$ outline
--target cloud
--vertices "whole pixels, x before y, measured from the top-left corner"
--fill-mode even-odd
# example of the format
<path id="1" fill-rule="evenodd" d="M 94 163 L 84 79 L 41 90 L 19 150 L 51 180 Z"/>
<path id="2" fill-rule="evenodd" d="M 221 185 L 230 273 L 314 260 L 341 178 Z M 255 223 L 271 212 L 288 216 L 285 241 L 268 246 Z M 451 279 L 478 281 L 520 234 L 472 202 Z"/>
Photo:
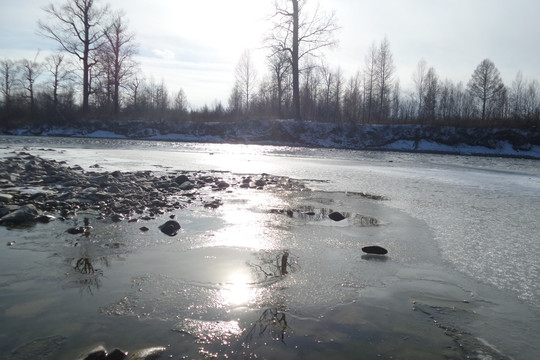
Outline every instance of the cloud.
<path id="1" fill-rule="evenodd" d="M 165 60 L 172 60 L 176 57 L 175 56 L 174 52 L 168 49 L 153 49 L 152 52 L 154 55 Z"/>

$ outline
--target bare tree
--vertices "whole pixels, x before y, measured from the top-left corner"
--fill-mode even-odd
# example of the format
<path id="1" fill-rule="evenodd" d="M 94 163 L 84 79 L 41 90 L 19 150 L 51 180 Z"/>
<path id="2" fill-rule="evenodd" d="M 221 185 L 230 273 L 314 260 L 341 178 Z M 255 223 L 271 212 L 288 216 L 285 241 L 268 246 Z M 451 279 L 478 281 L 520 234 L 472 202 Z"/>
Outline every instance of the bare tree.
<path id="1" fill-rule="evenodd" d="M 255 86 L 256 76 L 256 71 L 253 65 L 251 57 L 251 53 L 249 50 L 245 50 L 242 55 L 236 67 L 235 75 L 238 88 L 242 94 L 244 99 L 244 103 L 243 107 L 245 116 L 249 116 L 250 104 L 250 97 L 253 90 Z"/>
<path id="2" fill-rule="evenodd" d="M 108 69 L 107 73 L 110 74 L 109 78 L 112 94 L 113 112 L 117 115 L 120 110 L 120 88 L 127 86 L 128 81 L 135 73 L 137 65 L 133 58 L 137 51 L 137 45 L 135 42 L 135 35 L 127 31 L 127 23 L 124 13 L 119 12 L 114 15 L 109 26 L 105 29 L 105 42 L 99 51 L 105 53 L 104 59 L 106 59 L 102 65 Z"/>
<path id="3" fill-rule="evenodd" d="M 415 87 L 418 105 L 417 113 L 419 117 L 422 112 L 425 87 L 425 78 L 427 69 L 427 65 L 426 60 L 422 59 L 418 62 L 416 71 L 412 76 Z"/>
<path id="4" fill-rule="evenodd" d="M 56 112 L 58 108 L 59 100 L 59 93 L 62 88 L 66 88 L 68 83 L 70 83 L 73 79 L 73 72 L 68 61 L 62 53 L 56 53 L 46 58 L 45 67 L 52 77 L 52 87 L 53 109 Z"/>
<path id="5" fill-rule="evenodd" d="M 439 92 L 439 81 L 438 76 L 434 68 L 430 67 L 427 72 L 424 80 L 425 86 L 425 90 L 423 98 L 423 105 L 421 115 L 421 117 L 429 121 L 433 124 L 436 117 L 437 103 L 437 99 Z"/>
<path id="6" fill-rule="evenodd" d="M 11 98 L 13 87 L 16 81 L 17 69 L 14 62 L 8 59 L 0 60 L 0 72 L 1 80 L 0 89 L 3 95 L 4 99 L 4 107 L 6 112 L 9 112 L 11 106 L 12 98 Z"/>
<path id="7" fill-rule="evenodd" d="M 385 37 L 381 42 L 378 50 L 376 66 L 377 64 L 377 83 L 379 103 L 379 107 L 378 111 L 380 120 L 385 120 L 389 117 L 390 107 L 390 92 L 391 92 L 393 76 L 395 71 L 392 54 L 390 50 L 390 41 Z"/>
<path id="8" fill-rule="evenodd" d="M 276 94 L 276 98 L 277 110 L 279 118 L 283 118 L 284 114 L 284 108 L 285 96 L 287 84 L 287 80 L 290 75 L 291 65 L 284 53 L 279 53 L 274 56 L 268 58 L 269 66 L 272 73 L 273 83 L 275 88 Z"/>
<path id="9" fill-rule="evenodd" d="M 334 13 L 328 14 L 323 14 L 318 6 L 310 14 L 306 5 L 309 0 L 274 0 L 275 12 L 271 18 L 273 21 L 273 27 L 266 41 L 271 51 L 272 56 L 281 53 L 286 53 L 291 65 L 292 70 L 293 104 L 295 118 L 301 119 L 300 96 L 300 61 L 305 57 L 309 55 L 314 55 L 321 49 L 335 44 L 336 42 L 333 35 L 337 27 Z"/>
<path id="10" fill-rule="evenodd" d="M 93 60 L 92 53 L 96 51 L 102 46 L 105 33 L 102 27 L 104 18 L 108 10 L 107 6 L 99 8 L 96 4 L 96 0 L 68 0 L 65 4 L 59 7 L 52 4 L 44 8 L 49 20 L 39 22 L 40 34 L 59 43 L 62 49 L 71 54 L 81 61 L 83 70 L 83 112 L 89 112 L 89 96 L 91 91 L 90 84 L 90 73 L 91 69 L 97 63 Z"/>
<path id="11" fill-rule="evenodd" d="M 19 80 L 22 87 L 28 93 L 24 97 L 28 99 L 29 111 L 32 117 L 35 112 L 35 82 L 38 77 L 42 74 L 43 69 L 43 65 L 37 60 L 39 53 L 38 51 L 33 60 L 24 59 L 20 61 L 18 68 L 19 68 L 19 73 L 21 77 Z"/>
<path id="12" fill-rule="evenodd" d="M 474 97 L 479 99 L 481 104 L 481 119 L 484 121 L 487 117 L 487 107 L 490 101 L 495 99 L 505 88 L 500 76 L 499 71 L 491 60 L 485 58 L 477 67 L 473 73 L 468 85 L 469 90 Z"/>
<path id="13" fill-rule="evenodd" d="M 350 78 L 343 95 L 343 117 L 345 121 L 351 124 L 354 124 L 361 119 L 362 113 L 362 104 L 361 81 L 361 77 L 359 71 L 355 76 Z"/>
<path id="14" fill-rule="evenodd" d="M 374 42 L 370 48 L 368 53 L 365 58 L 364 81 L 363 80 L 364 88 L 364 96 L 365 102 L 363 118 L 365 121 L 366 119 L 369 124 L 372 120 L 377 101 L 376 95 L 377 67 L 378 55 L 378 51 Z"/>
<path id="15" fill-rule="evenodd" d="M 145 82 L 144 77 L 140 77 L 136 75 L 130 79 L 126 85 L 130 93 L 129 98 L 130 96 L 130 104 L 134 109 L 136 111 L 139 105 L 139 98 L 140 92 L 141 92 Z"/>
<path id="16" fill-rule="evenodd" d="M 188 102 L 187 97 L 183 89 L 179 89 L 174 96 L 174 110 L 177 114 L 182 116 L 186 114 L 187 114 L 189 105 Z"/>

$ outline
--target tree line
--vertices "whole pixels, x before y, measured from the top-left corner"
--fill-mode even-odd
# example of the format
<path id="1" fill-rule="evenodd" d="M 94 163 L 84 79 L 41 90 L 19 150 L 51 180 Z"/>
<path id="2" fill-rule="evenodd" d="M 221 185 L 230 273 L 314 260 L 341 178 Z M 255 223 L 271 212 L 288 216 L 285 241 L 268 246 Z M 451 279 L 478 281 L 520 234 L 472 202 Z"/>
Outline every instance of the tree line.
<path id="1" fill-rule="evenodd" d="M 38 51 L 33 59 L 0 59 L 1 102 L 0 107 L 1 127 L 12 127 L 27 125 L 67 125 L 81 123 L 90 116 L 112 121 L 126 119 L 167 122 L 198 121 L 233 121 L 254 118 L 290 118 L 347 124 L 414 124 L 436 126 L 506 127 L 537 129 L 540 124 L 540 83 L 536 80 L 528 80 L 519 72 L 510 86 L 504 84 L 497 68 L 491 60 L 484 58 L 472 72 L 471 78 L 466 84 L 439 77 L 435 68 L 420 60 L 412 78 L 413 88 L 402 90 L 398 79 L 389 40 L 385 38 L 378 43 L 374 42 L 366 54 L 360 71 L 346 78 L 340 68 L 332 68 L 324 59 L 324 50 L 336 45 L 335 34 L 338 29 L 334 13 L 328 13 L 306 0 L 274 0 L 274 13 L 269 16 L 270 29 L 264 40 L 264 48 L 267 54 L 265 67 L 260 76 L 249 51 L 242 53 L 235 70 L 235 82 L 226 105 L 218 102 L 198 108 L 190 108 L 185 91 L 169 92 L 165 83 L 145 78 L 135 58 L 138 48 L 134 34 L 130 31 L 125 13 L 100 4 L 97 0 L 67 0 L 62 6 L 52 4 L 43 9 L 45 18 L 39 22 L 40 35 L 55 41 L 61 50 L 42 59 Z"/>

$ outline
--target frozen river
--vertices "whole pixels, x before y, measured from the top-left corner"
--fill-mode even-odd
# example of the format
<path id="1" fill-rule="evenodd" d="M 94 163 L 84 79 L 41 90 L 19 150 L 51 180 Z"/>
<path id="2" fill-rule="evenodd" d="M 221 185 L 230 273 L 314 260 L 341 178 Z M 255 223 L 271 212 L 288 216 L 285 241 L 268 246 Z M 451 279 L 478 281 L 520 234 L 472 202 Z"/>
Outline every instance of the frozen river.
<path id="1" fill-rule="evenodd" d="M 309 194 L 251 191 L 220 194 L 224 206 L 211 214 L 197 208 L 177 213 L 183 229 L 177 242 L 141 234 L 128 224 L 105 226 L 96 231 L 96 239 L 114 237 L 128 245 L 107 263 L 101 282 L 89 292 L 64 285 L 58 252 L 70 259 L 62 245 L 65 241 L 61 222 L 31 229 L 0 229 L 4 243 L 17 238 L 16 248 L 4 247 L 0 253 L 1 323 L 0 348 L 3 352 L 44 336 L 30 324 L 43 324 L 49 334 L 55 326 L 66 339 L 65 354 L 74 354 L 79 348 L 105 342 L 108 346 L 133 347 L 133 339 L 144 345 L 165 345 L 173 358 L 224 356 L 276 358 L 329 357 L 351 358 L 360 351 L 383 358 L 464 358 L 478 352 L 496 358 L 531 359 L 540 352 L 540 164 L 538 160 L 240 145 L 222 145 L 112 140 L 0 137 L 0 153 L 4 156 L 20 149 L 41 157 L 79 165 L 86 170 L 98 163 L 101 171 L 206 171 L 223 174 L 268 174 L 300 180 L 312 190 Z M 286 208 L 315 210 L 316 214 L 331 209 L 352 214 L 345 223 L 284 217 L 268 210 Z M 271 282 L 265 267 L 285 250 L 290 254 L 291 274 Z M 365 258 L 359 248 L 376 243 L 390 250 L 385 260 Z M 354 219 L 377 218 L 378 226 L 361 226 Z M 51 246 L 37 245 L 36 235 L 48 234 Z M 469 353 L 458 352 L 462 344 Z M 118 329 L 129 327 L 127 335 Z M 380 196 L 383 200 L 360 194 Z"/>

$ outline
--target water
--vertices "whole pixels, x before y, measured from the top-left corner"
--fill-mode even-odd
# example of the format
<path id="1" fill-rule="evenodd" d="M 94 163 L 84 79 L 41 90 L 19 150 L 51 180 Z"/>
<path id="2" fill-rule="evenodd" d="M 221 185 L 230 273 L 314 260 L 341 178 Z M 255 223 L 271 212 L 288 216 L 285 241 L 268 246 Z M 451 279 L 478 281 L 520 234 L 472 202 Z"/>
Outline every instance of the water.
<path id="1" fill-rule="evenodd" d="M 97 162 L 104 171 L 125 170 L 191 170 L 226 171 L 225 176 L 266 173 L 303 180 L 312 192 L 235 191 L 219 195 L 225 205 L 213 212 L 194 206 L 177 213 L 183 228 L 178 238 L 171 239 L 156 232 L 140 233 L 140 224 L 95 224 L 91 242 L 74 246 L 64 233 L 67 224 L 57 222 L 28 229 L 0 229 L 2 240 L 16 239 L 17 245 L 0 251 L 1 322 L 0 351 L 7 354 L 15 348 L 24 354 L 32 340 L 58 334 L 42 346 L 72 359 L 83 349 L 100 343 L 133 350 L 145 346 L 166 346 L 171 357 L 310 358 L 351 358 L 363 353 L 364 358 L 460 358 L 471 357 L 530 359 L 538 354 L 540 294 L 539 261 L 540 168 L 535 160 L 438 155 L 310 149 L 266 146 L 197 144 L 84 139 L 1 137 L 2 154 L 25 148 L 33 154 L 81 165 L 85 170 Z M 336 223 L 321 216 L 286 216 L 270 209 L 335 210 L 350 213 L 347 221 Z M 384 259 L 365 257 L 360 247 L 373 244 L 385 246 L 390 252 Z M 91 259 L 95 273 L 83 275 L 73 269 L 78 258 Z M 289 253 L 287 274 L 282 276 L 278 265 L 285 251 Z M 364 226 L 362 218 L 377 218 L 377 226 Z M 388 200 L 374 200 L 359 193 L 383 196 Z M 156 227 L 164 221 L 158 218 L 145 226 Z"/>

